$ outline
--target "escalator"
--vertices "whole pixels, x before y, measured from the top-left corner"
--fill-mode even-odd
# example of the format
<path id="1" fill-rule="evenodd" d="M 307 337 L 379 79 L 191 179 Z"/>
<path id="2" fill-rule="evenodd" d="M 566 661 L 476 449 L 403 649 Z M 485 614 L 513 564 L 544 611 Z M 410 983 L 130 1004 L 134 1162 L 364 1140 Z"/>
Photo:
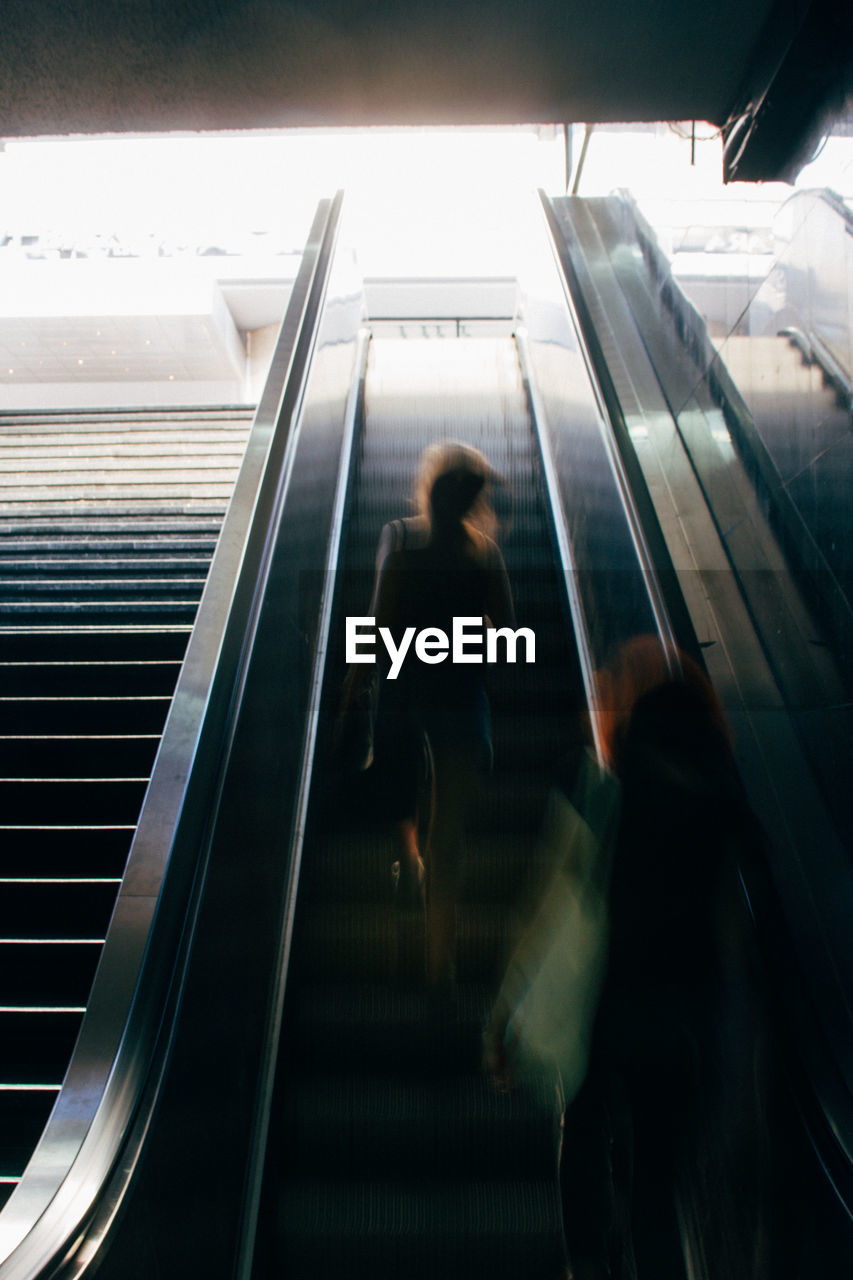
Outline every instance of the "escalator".
<path id="1" fill-rule="evenodd" d="M 197 1156 L 205 1131 L 215 1148 L 207 1164 L 217 1175 L 204 1200 L 206 1230 L 185 1236 L 200 1270 L 213 1275 L 223 1255 L 212 1221 L 222 1235 L 240 1219 L 243 1181 L 258 1095 L 257 1071 L 268 1013 L 265 996 L 247 1002 L 246 990 L 273 977 L 289 863 L 278 847 L 290 829 L 305 749 L 300 728 L 310 704 L 311 656 L 321 630 L 316 603 L 323 584 L 300 570 L 324 559 L 363 304 L 345 253 L 336 254 L 341 197 L 318 206 L 273 355 L 270 376 L 251 425 L 158 749 L 73 1053 L 45 1130 L 0 1218 L 0 1269 L 6 1278 L 85 1271 L 109 1249 L 111 1261 L 122 1253 L 117 1228 L 142 1229 L 143 1240 L 124 1274 L 137 1266 L 148 1275 L 151 1247 L 174 1251 L 170 1232 L 153 1247 L 144 1216 L 134 1213 L 152 1170 L 158 1207 L 169 1194 L 171 1170 L 182 1178 L 168 1202 L 192 1226 L 183 1199 L 189 1184 L 174 1153 Z M 272 668 L 280 699 L 267 696 L 268 667 L 260 681 L 248 678 L 259 651 Z M 162 1124 L 176 1090 L 181 1099 L 177 1124 Z M 164 1140 L 171 1158 L 158 1170 L 158 1143 Z M 209 1229 L 210 1267 L 199 1257 Z M 187 1046 L 192 1060 L 188 1079 L 182 1074 Z M 216 1193 L 225 1207 L 217 1222 Z"/>
<path id="2" fill-rule="evenodd" d="M 611 282 L 597 269 L 594 290 L 571 276 L 567 238 L 551 219 L 556 258 L 544 240 L 513 340 L 406 343 L 366 342 L 359 288 L 336 245 L 338 202 L 313 234 L 327 265 L 305 281 L 305 323 L 286 350 L 303 349 L 303 374 L 293 383 L 286 369 L 258 414 L 277 465 L 245 525 L 249 579 L 236 578 L 232 634 L 210 647 L 208 667 L 222 681 L 209 743 L 201 732 L 173 828 L 142 827 L 175 845 L 147 955 L 157 981 L 143 973 L 123 1045 L 129 1053 L 99 1135 L 110 1160 L 92 1142 L 81 1149 L 101 1181 L 73 1219 L 74 1245 L 65 1225 L 49 1245 L 0 1267 L 1 1277 L 80 1275 L 93 1260 L 101 1277 L 323 1275 L 557 1275 L 563 1262 L 557 1165 L 560 1107 L 555 1080 L 547 1077 L 508 1098 L 492 1093 L 478 1072 L 479 1034 L 520 907 L 540 876 L 535 847 L 553 763 L 579 743 L 595 670 L 620 641 L 646 631 L 704 657 L 738 731 L 762 720 L 734 697 L 747 676 L 755 692 L 772 676 L 749 647 L 752 622 L 729 575 L 693 573 L 697 541 L 675 541 L 693 521 L 712 545 L 715 532 L 699 501 L 683 522 L 667 522 L 654 501 L 671 483 L 655 484 L 643 442 L 664 429 L 666 408 L 656 376 L 635 360 L 624 296 L 613 290 L 601 314 L 589 316 Z M 491 687 L 496 765 L 474 810 L 459 915 L 458 992 L 451 1010 L 430 1009 L 422 984 L 423 921 L 392 901 L 390 845 L 335 772 L 333 743 L 344 617 L 366 609 L 378 530 L 385 520 L 404 513 L 419 450 L 438 434 L 477 444 L 506 479 L 495 495 L 519 623 L 537 632 L 537 665 L 497 671 Z M 682 1227 L 690 1274 L 704 1277 L 702 1240 L 715 1234 L 686 1190 Z M 809 952 L 820 920 L 795 909 L 796 958 L 812 981 L 826 961 L 825 945 Z M 740 757 L 750 795 L 767 801 L 767 767 L 747 750 Z M 802 1093 L 832 1103 L 832 1081 L 817 1069 Z M 779 872 L 771 879 L 787 920 L 797 887 Z M 785 939 L 765 930 L 768 964 L 784 959 Z M 822 1273 L 806 1261 L 790 1273 L 803 1280 Z M 725 626 L 738 632 L 738 645 L 717 643 Z M 151 1041 L 150 1062 L 136 1047 Z"/>
<path id="3" fill-rule="evenodd" d="M 508 1096 L 497 1094 L 480 1069 L 480 1036 L 511 938 L 515 914 L 544 873 L 537 860 L 537 840 L 553 765 L 581 738 L 582 681 L 555 557 L 541 466 L 514 343 L 509 339 L 451 343 L 373 341 L 366 379 L 364 420 L 352 484 L 347 537 L 338 570 L 340 599 L 324 720 L 330 729 L 343 672 L 343 616 L 362 613 L 370 596 L 377 530 L 407 509 L 419 454 L 427 444 L 450 435 L 481 449 L 504 479 L 495 492 L 518 625 L 532 627 L 537 638 L 536 664 L 496 669 L 491 688 L 496 766 L 474 803 L 457 925 L 456 1007 L 443 1016 L 432 1008 L 424 980 L 424 912 L 396 907 L 391 890 L 392 846 L 387 822 L 362 819 L 347 791 L 329 802 L 329 741 L 318 742 L 320 769 L 308 821 L 269 1146 L 267 1194 L 261 1216 L 270 1275 L 519 1275 L 559 1275 L 562 1244 L 557 1165 L 560 1119 L 556 1081 L 547 1077 Z"/>
<path id="4" fill-rule="evenodd" d="M 558 1274 L 559 1244 L 544 1208 L 555 1193 L 556 1117 L 551 1081 L 508 1102 L 489 1092 L 478 1073 L 478 1036 L 526 885 L 503 849 L 534 850 L 544 797 L 526 789 L 530 771 L 541 780 L 581 728 L 563 693 L 546 717 L 518 671 L 512 690 L 495 684 L 496 768 L 469 834 L 466 890 L 459 911 L 459 993 L 450 1021 L 435 1023 L 421 988 L 423 920 L 390 906 L 387 873 L 393 852 L 374 832 L 352 834 L 356 821 L 321 784 L 329 745 L 318 739 L 319 792 L 310 812 L 291 955 L 255 1268 L 256 1276 L 348 1273 L 354 1275 Z M 610 314 L 568 376 L 562 323 L 530 292 L 517 341 L 492 352 L 387 352 L 374 341 L 365 389 L 364 425 L 354 482 L 339 616 L 364 610 L 375 532 L 402 504 L 419 448 L 436 434 L 457 435 L 480 447 L 502 468 L 500 426 L 509 419 L 520 465 L 507 467 L 511 490 L 530 515 L 522 531 L 509 528 L 505 550 L 514 584 L 538 583 L 526 604 L 532 626 L 573 628 L 577 645 L 553 651 L 535 678 L 567 677 L 575 709 L 585 701 L 584 672 L 630 635 L 651 630 L 707 662 L 740 734 L 739 759 L 753 801 L 774 837 L 790 819 L 766 798 L 767 731 L 778 750 L 806 749 L 792 806 L 822 844 L 805 878 L 844 889 L 838 803 L 828 805 L 808 765 L 808 736 L 798 735 L 794 681 L 822 680 L 826 710 L 839 690 L 830 662 L 800 653 L 791 640 L 809 629 L 807 604 L 784 574 L 778 586 L 758 574 L 764 606 L 713 548 L 720 535 L 717 511 L 704 529 L 695 499 L 698 465 L 663 472 L 682 516 L 681 545 L 671 534 L 643 445 L 663 395 L 696 405 L 705 393 L 697 383 L 674 393 L 658 365 L 644 381 L 624 313 Z M 846 1057 L 843 907 L 824 896 L 813 916 L 794 903 L 797 876 L 784 846 L 767 865 L 743 864 L 741 875 L 767 979 L 746 978 L 753 1025 L 738 1032 L 728 1067 L 738 1079 L 757 1071 L 753 1100 L 724 1103 L 719 1131 L 709 1121 L 696 1165 L 680 1174 L 676 1274 L 748 1276 L 753 1265 L 797 1277 L 842 1274 L 850 1241 Z M 594 284 L 585 295 L 575 274 L 565 279 L 584 321 L 605 285 L 600 263 L 585 263 Z M 771 532 L 755 515 L 751 567 L 778 568 Z M 757 1148 L 757 1185 L 735 1189 L 746 1173 L 737 1143 Z M 561 573 L 538 588 L 539 569 L 558 563 L 561 534 L 571 545 Z M 642 356 L 663 341 L 642 311 Z M 501 758 L 501 713 L 508 716 L 513 751 Z M 769 690 L 782 686 L 781 707 L 767 717 Z M 342 674 L 340 655 L 327 696 L 333 702 Z M 769 615 L 777 625 L 772 645 L 761 634 Z M 748 486 L 737 480 L 736 495 L 750 507 Z M 595 209 L 602 240 L 614 232 Z M 670 374 L 680 359 L 669 345 Z"/>
<path id="5" fill-rule="evenodd" d="M 535 847 L 554 763 L 578 744 L 599 647 L 658 626 L 662 606 L 637 558 L 642 538 L 606 438 L 576 337 L 560 362 L 570 390 L 572 435 L 555 416 L 550 436 L 532 406 L 537 392 L 513 340 L 434 345 L 373 342 L 365 376 L 352 349 L 359 308 L 330 282 L 298 421 L 285 452 L 286 499 L 274 507 L 270 557 L 250 628 L 237 717 L 219 774 L 217 805 L 168 1063 L 152 1125 L 99 1267 L 101 1275 L 275 1273 L 349 1266 L 354 1253 L 372 1274 L 448 1269 L 555 1272 L 564 1266 L 558 1172 L 561 1105 L 555 1077 L 501 1099 L 479 1073 L 481 1024 L 513 934 L 514 916 L 542 874 Z M 386 837 L 335 789 L 331 745 L 342 666 L 342 618 L 369 598 L 378 528 L 406 506 L 418 455 L 435 436 L 463 436 L 482 447 L 507 481 L 496 492 L 518 619 L 537 629 L 537 663 L 501 672 L 492 687 L 497 767 L 475 809 L 459 923 L 459 982 L 453 1014 L 435 1024 L 422 983 L 423 921 L 392 903 L 391 859 Z M 586 525 L 569 529 L 562 513 L 563 465 L 585 460 Z M 608 570 L 606 608 L 592 589 L 600 570 Z"/>
<path id="6" fill-rule="evenodd" d="M 529 515 L 517 530 L 510 521 L 504 548 L 513 583 L 520 585 L 519 621 L 565 635 L 533 679 L 546 679 L 545 716 L 525 673 L 513 672 L 512 689 L 495 682 L 496 767 L 469 832 L 466 890 L 459 910 L 459 1002 L 449 1021 L 436 1023 L 422 987 L 423 921 L 417 913 L 394 911 L 387 880 L 392 848 L 328 791 L 331 750 L 320 736 L 292 944 L 254 1274 L 451 1275 L 555 1275 L 560 1265 L 558 1234 L 544 1209 L 556 1192 L 557 1118 L 551 1081 L 505 1100 L 491 1093 L 478 1071 L 479 1031 L 500 973 L 541 823 L 547 769 L 580 734 L 577 712 L 591 690 L 583 675 L 632 634 L 650 630 L 709 663 L 740 731 L 761 683 L 769 690 L 774 669 L 762 675 L 737 585 L 717 555 L 706 585 L 671 537 L 626 426 L 626 403 L 636 435 L 659 410 L 660 383 L 642 375 L 620 312 L 596 330 L 623 381 L 608 385 L 609 367 L 573 342 L 555 302 L 529 291 L 516 344 L 471 343 L 468 350 L 373 342 L 365 390 L 364 424 L 353 482 L 338 617 L 364 611 L 377 528 L 403 506 L 420 447 L 436 436 L 457 435 L 482 449 L 508 475 L 513 496 Z M 793 977 L 777 887 L 786 877 L 782 866 L 741 868 L 771 983 L 749 977 L 752 1026 L 736 1033 L 729 1068 L 739 1080 L 756 1071 L 756 1092 L 742 1114 L 732 1092 L 717 1132 L 709 1121 L 697 1165 L 682 1174 L 678 1209 L 684 1274 L 747 1276 L 754 1262 L 799 1277 L 835 1274 L 845 1247 L 844 1173 L 826 1138 L 827 1118 L 805 1130 L 797 1109 L 816 1094 L 842 1127 L 847 1109 L 833 1078 L 841 1062 L 815 1062 L 826 1026 L 793 1020 L 813 1076 L 785 1051 L 786 1078 L 776 1060 L 793 1024 L 779 994 L 813 982 L 827 958 L 825 945 L 798 957 L 800 974 Z M 749 743 L 740 742 L 739 760 L 768 825 L 780 823 L 767 805 Z M 702 570 L 717 530 L 702 529 L 698 507 L 684 542 Z M 832 818 L 814 795 L 809 821 L 826 834 L 823 869 L 833 860 Z M 800 949 L 815 943 L 815 927 L 832 928 L 833 905 L 826 903 L 818 926 L 797 909 Z M 670 472 L 665 479 L 686 515 L 697 478 Z M 756 1148 L 757 1184 L 734 1191 L 747 1168 L 729 1144 Z M 721 669 L 714 624 L 747 704 L 737 703 Z M 784 604 L 802 625 L 804 604 L 784 582 Z M 339 652 L 325 699 L 333 707 L 343 674 Z M 502 431 L 509 420 L 517 462 L 503 463 Z M 571 547 L 555 577 L 539 573 L 558 562 L 563 537 Z M 824 979 L 818 1018 L 833 1014 Z M 501 753 L 502 714 L 513 749 Z M 804 771 L 796 803 L 811 795 Z M 726 1015 L 733 1025 L 745 1014 L 734 1006 Z M 539 797 L 526 786 L 531 774 L 539 780 Z M 646 329 L 640 353 L 657 340 Z"/>
<path id="7" fill-rule="evenodd" d="M 755 1060 L 765 1059 L 761 1108 L 778 1141 L 772 1161 L 777 1211 L 775 1271 L 799 1277 L 844 1275 L 853 1252 L 853 1060 L 850 1053 L 852 962 L 848 925 L 852 898 L 849 595 L 845 598 L 844 541 L 828 531 L 849 527 L 849 505 L 839 495 L 849 441 L 849 404 L 841 393 L 838 361 L 822 360 L 822 378 L 806 375 L 812 392 L 807 420 L 794 396 L 804 380 L 791 350 L 791 332 L 772 340 L 777 360 L 784 346 L 784 394 L 770 401 L 760 384 L 767 340 L 734 335 L 716 344 L 676 283 L 650 229 L 628 198 L 542 200 L 558 256 L 680 636 L 685 614 L 735 734 L 736 759 L 751 804 L 767 835 L 763 857 L 739 867 L 760 958 L 767 1029 L 754 1039 Z M 725 1196 L 713 1191 L 714 1179 L 684 1190 L 683 1227 L 690 1264 L 699 1275 L 714 1274 L 714 1256 L 746 1266 L 747 1240 L 727 1219 Z M 802 252 L 792 260 L 798 288 L 802 289 Z M 707 1202 L 714 1195 L 716 1223 L 710 1223 Z M 757 291 L 756 310 L 767 306 L 763 291 Z M 771 297 L 777 290 L 776 272 L 766 288 Z M 733 1225 L 739 1217 L 738 1206 L 728 1206 Z"/>

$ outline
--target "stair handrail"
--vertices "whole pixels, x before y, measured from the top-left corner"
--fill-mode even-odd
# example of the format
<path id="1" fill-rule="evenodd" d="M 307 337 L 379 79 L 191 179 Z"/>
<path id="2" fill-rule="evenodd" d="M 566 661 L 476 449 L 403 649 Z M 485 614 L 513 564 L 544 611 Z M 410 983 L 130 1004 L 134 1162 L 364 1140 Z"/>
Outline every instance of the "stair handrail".
<path id="1" fill-rule="evenodd" d="M 833 387 L 839 400 L 848 411 L 853 410 L 853 381 L 818 333 L 810 329 L 805 331 L 793 325 L 789 325 L 779 330 L 778 336 L 787 339 L 789 343 L 797 348 L 806 364 L 817 364 L 821 370 L 826 383 Z"/>

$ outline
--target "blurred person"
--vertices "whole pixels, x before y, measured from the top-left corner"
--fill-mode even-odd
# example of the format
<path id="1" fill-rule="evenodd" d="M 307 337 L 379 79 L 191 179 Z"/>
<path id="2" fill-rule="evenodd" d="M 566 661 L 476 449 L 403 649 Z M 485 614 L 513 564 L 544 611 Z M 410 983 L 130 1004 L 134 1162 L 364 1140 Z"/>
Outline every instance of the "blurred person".
<path id="1" fill-rule="evenodd" d="M 427 905 L 427 981 L 434 989 L 449 989 L 455 977 L 455 913 L 461 866 L 462 840 L 471 800 L 482 776 L 491 766 L 491 721 L 482 663 L 454 662 L 450 653 L 442 661 L 425 662 L 410 654 L 393 680 L 386 659 L 379 688 L 372 746 L 374 768 L 381 778 L 386 811 L 395 824 L 397 894 L 402 902 Z M 482 452 L 461 443 L 445 442 L 429 445 L 420 458 L 414 493 L 417 515 L 392 521 L 382 529 L 377 555 L 377 573 L 371 612 L 378 628 L 387 627 L 398 642 L 407 628 L 436 629 L 452 635 L 454 617 L 483 618 L 484 627 L 512 625 L 512 598 L 503 559 L 494 538 L 497 522 L 489 497 L 494 474 Z M 362 666 L 349 669 L 350 698 L 362 697 L 374 668 Z M 424 744 L 429 750 L 431 789 L 425 823 L 417 808 L 424 775 Z"/>
<path id="2" fill-rule="evenodd" d="M 612 844 L 598 840 L 599 884 L 606 897 L 593 964 L 588 950 L 585 999 L 597 1001 L 597 1012 L 567 1018 L 587 1039 L 574 1051 L 581 1063 L 567 1098 L 561 1171 L 567 1241 L 575 1280 L 683 1274 L 680 1233 L 676 1216 L 677 1181 L 686 1163 L 696 1159 L 697 1116 L 717 1109 L 725 1075 L 726 1001 L 748 966 L 736 862 L 761 840 L 736 771 L 729 728 L 710 682 L 695 662 L 649 635 L 628 641 L 597 678 L 597 714 L 605 768 L 618 783 L 618 821 L 611 830 Z M 510 1074 L 513 1066 L 512 1020 L 498 1010 L 511 1034 L 501 1047 L 493 1026 L 486 1057 Z M 564 988 L 571 1000 L 578 983 L 576 973 Z"/>
<path id="3" fill-rule="evenodd" d="M 625 644 L 598 678 L 599 721 L 606 760 L 621 785 L 621 814 L 611 873 L 609 957 L 596 1023 L 588 1087 L 567 1117 L 563 1184 L 567 1232 L 578 1275 L 625 1274 L 683 1274 L 682 1233 L 678 1218 L 680 1192 L 701 1166 L 718 1167 L 721 1218 L 723 1185 L 732 1183 L 731 1151 L 748 1105 L 735 1097 L 744 1062 L 736 1064 L 728 1042 L 731 1014 L 752 982 L 749 929 L 738 883 L 738 863 L 750 858 L 763 839 L 736 770 L 731 732 L 716 693 L 698 664 L 649 635 Z M 602 1184 L 592 1196 L 587 1164 L 597 1159 Z M 601 1167 L 601 1139 L 605 1135 L 610 1148 L 609 1168 Z"/>
<path id="4" fill-rule="evenodd" d="M 533 914 L 520 930 L 484 1032 L 484 1064 L 503 1092 L 511 1089 L 518 1078 L 540 1074 L 543 1068 L 558 1072 L 562 1105 L 571 1103 L 587 1072 L 593 1026 L 606 965 L 609 930 L 608 897 L 611 858 L 619 813 L 619 783 L 588 748 L 559 765 L 548 799 L 536 856 L 544 868 L 544 887 L 536 894 Z"/>

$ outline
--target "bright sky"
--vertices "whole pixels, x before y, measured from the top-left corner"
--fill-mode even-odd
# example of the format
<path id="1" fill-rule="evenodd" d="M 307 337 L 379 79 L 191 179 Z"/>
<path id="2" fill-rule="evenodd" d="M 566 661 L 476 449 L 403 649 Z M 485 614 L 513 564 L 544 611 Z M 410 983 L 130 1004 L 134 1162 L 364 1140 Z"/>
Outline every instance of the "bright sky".
<path id="1" fill-rule="evenodd" d="M 476 272 L 495 251 L 500 252 L 512 223 L 514 202 L 538 185 L 560 190 L 564 179 L 564 144 L 559 130 L 531 130 L 373 130 L 354 133 L 297 132 L 284 135 L 247 135 L 8 142 L 0 163 L 5 230 L 19 234 L 61 232 L 64 236 L 114 232 L 125 238 L 151 234 L 169 240 L 242 242 L 250 232 L 265 231 L 290 248 L 301 249 L 318 199 L 344 186 L 365 275 L 410 271 L 442 254 L 453 259 L 451 267 Z"/>
<path id="2" fill-rule="evenodd" d="M 272 244 L 301 249 L 317 200 L 344 186 L 362 271 L 365 275 L 502 273 L 513 269 L 520 216 L 536 186 L 557 194 L 565 191 L 565 145 L 561 127 L 507 129 L 380 130 L 51 140 L 8 141 L 0 157 L 3 226 L 7 234 L 57 235 L 65 242 L 111 232 L 127 242 L 150 237 L 172 243 L 227 242 L 232 249 L 250 243 L 251 233 L 266 232 Z M 765 221 L 767 212 L 791 192 L 782 184 L 722 186 L 721 145 L 710 126 L 698 126 L 698 144 L 693 149 L 685 127 L 660 126 L 642 131 L 600 128 L 592 135 L 579 193 L 604 194 L 616 188 L 630 188 L 655 225 L 690 217 L 699 205 L 717 205 L 720 219 Z M 819 160 L 800 176 L 797 186 L 831 185 L 842 195 L 853 195 L 852 139 L 831 139 Z M 572 150 L 577 163 L 584 126 L 574 126 Z"/>

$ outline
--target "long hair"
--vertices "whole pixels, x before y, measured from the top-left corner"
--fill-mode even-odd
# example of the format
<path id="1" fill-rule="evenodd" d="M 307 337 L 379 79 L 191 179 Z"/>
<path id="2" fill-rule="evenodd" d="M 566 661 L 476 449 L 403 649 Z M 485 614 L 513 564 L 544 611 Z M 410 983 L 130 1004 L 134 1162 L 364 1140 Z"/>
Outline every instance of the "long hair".
<path id="1" fill-rule="evenodd" d="M 725 753 L 732 749 L 731 732 L 720 701 L 708 678 L 696 662 L 683 652 L 666 646 L 656 635 L 639 635 L 624 643 L 597 676 L 596 687 L 602 746 L 608 765 L 618 774 L 622 766 L 625 743 L 637 705 L 657 690 L 679 686 L 689 691 L 698 712 Z"/>
<path id="2" fill-rule="evenodd" d="M 497 530 L 497 520 L 489 495 L 490 482 L 498 477 L 479 450 L 458 441 L 442 441 L 428 446 L 421 455 L 414 485 L 414 501 L 418 514 L 428 522 L 431 534 L 445 532 L 461 528 L 477 543 L 483 535 L 493 539 Z"/>

